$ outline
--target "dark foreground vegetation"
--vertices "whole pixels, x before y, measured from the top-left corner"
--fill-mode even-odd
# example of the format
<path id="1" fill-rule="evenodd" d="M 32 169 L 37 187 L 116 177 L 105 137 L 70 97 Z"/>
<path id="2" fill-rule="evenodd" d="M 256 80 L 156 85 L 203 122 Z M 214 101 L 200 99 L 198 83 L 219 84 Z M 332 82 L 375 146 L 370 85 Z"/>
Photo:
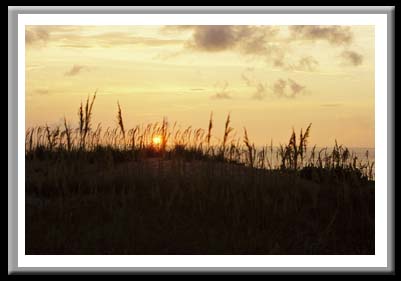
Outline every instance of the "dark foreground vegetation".
<path id="1" fill-rule="evenodd" d="M 226 121 L 224 134 L 221 140 L 212 141 L 213 122 L 212 115 L 207 129 L 176 129 L 166 121 L 125 131 L 121 109 L 119 104 L 117 118 L 119 127 L 102 133 L 100 124 L 93 130 L 90 119 L 95 96 L 79 109 L 79 128 L 71 129 L 66 120 L 63 128 L 38 127 L 26 130 L 26 254 L 278 254 L 374 254 L 374 185 L 373 162 L 362 162 L 347 149 L 336 144 L 332 150 L 306 151 L 311 125 L 297 137 L 294 131 L 287 145 L 282 145 L 274 152 L 273 145 L 257 150 L 251 142 L 245 128 L 242 140 L 231 138 L 230 115 Z"/>

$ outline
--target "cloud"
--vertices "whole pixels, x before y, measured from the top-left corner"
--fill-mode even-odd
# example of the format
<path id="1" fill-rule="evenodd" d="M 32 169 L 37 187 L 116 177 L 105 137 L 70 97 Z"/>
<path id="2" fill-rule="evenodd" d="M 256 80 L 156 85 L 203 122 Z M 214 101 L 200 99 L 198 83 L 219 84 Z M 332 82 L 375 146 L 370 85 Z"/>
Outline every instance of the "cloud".
<path id="1" fill-rule="evenodd" d="M 85 69 L 85 70 L 89 70 L 90 69 L 86 66 L 80 65 L 73 65 L 73 66 L 69 71 L 65 72 L 64 76 L 73 76 L 78 75 L 81 71 Z"/>
<path id="2" fill-rule="evenodd" d="M 242 72 L 241 77 L 245 82 L 247 86 L 253 86 L 254 81 L 253 81 L 248 77 L 246 73 L 249 72 L 253 72 L 253 68 L 252 70 L 248 69 L 243 73 Z"/>
<path id="3" fill-rule="evenodd" d="M 291 90 L 291 95 L 294 96 L 298 94 L 304 90 L 305 88 L 305 86 L 303 86 L 293 80 L 289 78 L 286 80 L 288 80 L 289 86 Z"/>
<path id="4" fill-rule="evenodd" d="M 253 78 L 249 77 L 253 75 L 253 68 L 247 68 L 241 75 L 242 78 L 245 82 L 247 86 L 254 88 L 254 93 L 253 91 L 252 98 L 255 99 L 260 100 L 264 99 L 267 95 L 267 84 L 259 81 L 257 81 Z"/>
<path id="5" fill-rule="evenodd" d="M 339 46 L 349 46 L 353 41 L 353 34 L 350 26 L 329 26 L 311 25 L 306 26 L 300 25 L 288 27 L 289 34 L 281 33 L 282 27 L 274 26 L 259 26 L 227 25 L 207 26 L 203 25 L 201 26 L 171 26 L 163 28 L 164 32 L 185 32 L 189 34 L 189 38 L 184 45 L 186 49 L 212 53 L 216 53 L 226 51 L 233 51 L 246 56 L 262 59 L 276 67 L 289 71 L 315 71 L 320 63 L 315 58 L 307 53 L 298 59 L 295 63 L 288 59 L 291 54 L 291 45 L 300 41 L 306 41 L 312 45 L 317 41 L 325 41 L 334 47 Z"/>
<path id="6" fill-rule="evenodd" d="M 282 79 L 278 79 L 274 84 L 273 86 L 273 90 L 274 94 L 275 94 L 279 96 L 284 96 L 284 91 L 287 85 L 287 83 L 286 81 Z"/>
<path id="7" fill-rule="evenodd" d="M 316 59 L 311 56 L 305 56 L 307 57 L 302 57 L 299 61 L 297 65 L 293 66 L 294 71 L 295 70 L 302 71 L 315 71 L 319 63 Z"/>
<path id="8" fill-rule="evenodd" d="M 351 43 L 353 39 L 353 35 L 350 29 L 350 27 L 346 26 L 330 26 L 308 25 L 297 25 L 293 26 L 288 26 L 292 39 L 310 40 L 314 41 L 317 40 L 321 40 L 326 41 L 333 45 L 347 45 Z"/>
<path id="9" fill-rule="evenodd" d="M 126 32 L 109 32 L 90 36 L 85 36 L 85 40 L 91 43 L 92 46 L 97 46 L 108 47 L 124 45 L 134 45 L 157 46 L 174 45 L 181 44 L 185 41 L 176 39 L 164 39 L 132 35 Z"/>
<path id="10" fill-rule="evenodd" d="M 256 91 L 253 93 L 252 98 L 254 99 L 261 100 L 265 98 L 267 94 L 267 88 L 266 84 L 262 84 L 260 81 L 256 86 Z"/>
<path id="11" fill-rule="evenodd" d="M 49 90 L 47 89 L 37 89 L 33 91 L 35 92 L 33 93 L 41 95 L 45 95 L 49 94 Z"/>
<path id="12" fill-rule="evenodd" d="M 26 64 L 26 69 L 27 71 L 31 71 L 41 69 L 45 67 L 43 65 L 35 64 L 28 64 L 27 66 Z"/>
<path id="13" fill-rule="evenodd" d="M 165 61 L 166 60 L 177 57 L 180 55 L 182 55 L 184 53 L 181 49 L 180 51 L 175 51 L 171 52 L 167 51 L 163 51 L 162 53 L 159 53 L 152 58 L 153 59 Z"/>
<path id="14" fill-rule="evenodd" d="M 115 46 L 130 45 L 141 45 L 153 47 L 169 45 L 181 45 L 185 40 L 156 38 L 143 36 L 137 36 L 132 32 L 126 31 L 104 32 L 98 33 L 99 29 L 88 26 L 30 26 L 26 30 L 26 41 L 28 45 L 32 45 L 35 43 L 40 42 L 45 44 L 49 42 L 58 46 L 58 47 L 71 48 L 91 48 L 100 46 L 106 48 Z M 86 31 L 94 31 L 89 33 Z M 122 30 L 117 28 L 116 28 L 116 30 Z"/>
<path id="15" fill-rule="evenodd" d="M 210 52 L 218 52 L 230 50 L 235 50 L 243 54 L 252 55 L 270 55 L 279 49 L 275 47 L 267 44 L 275 37 L 278 32 L 278 28 L 273 26 L 244 26 L 240 25 L 236 26 L 228 25 L 207 26 L 203 25 L 201 26 L 197 26 L 185 27 L 185 30 L 192 29 L 192 36 L 187 43 L 186 47 L 194 50 Z"/>
<path id="16" fill-rule="evenodd" d="M 278 57 L 273 61 L 273 65 L 287 71 L 307 71 L 312 72 L 316 70 L 319 65 L 319 63 L 314 57 L 310 56 L 305 56 L 300 58 L 297 63 L 291 63 L 287 62 L 284 56 L 282 57 Z"/>
<path id="17" fill-rule="evenodd" d="M 286 80 L 279 78 L 273 85 L 273 94 L 274 94 L 279 97 L 293 98 L 295 97 L 304 91 L 306 87 L 301 85 L 295 81 L 289 78 Z"/>
<path id="18" fill-rule="evenodd" d="M 275 58 L 273 61 L 273 66 L 280 68 L 288 68 L 287 64 L 284 60 L 284 58 L 282 55 L 281 57 Z"/>
<path id="19" fill-rule="evenodd" d="M 235 32 L 232 26 L 197 26 L 194 31 L 192 40 L 188 45 L 195 49 L 209 51 L 213 52 L 225 50 L 233 48 L 237 42 L 236 43 L 237 38 L 236 37 Z"/>
<path id="20" fill-rule="evenodd" d="M 358 52 L 350 51 L 346 51 L 348 50 L 341 52 L 341 55 L 340 55 L 343 60 L 345 64 L 355 66 L 361 65 L 363 61 L 363 57 L 362 55 L 357 53 Z"/>
<path id="21" fill-rule="evenodd" d="M 169 34 L 167 35 L 180 33 L 183 31 L 191 31 L 198 26 L 195 25 L 168 25 L 160 27 L 159 32 L 162 34 Z"/>
<path id="22" fill-rule="evenodd" d="M 246 56 L 261 59 L 274 66 L 289 71 L 315 71 L 319 63 L 314 57 L 307 55 L 300 58 L 297 63 L 288 63 L 288 55 L 290 54 L 289 45 L 298 40 L 292 35 L 286 38 L 280 35 L 280 27 L 274 26 L 243 26 L 219 25 L 217 26 L 201 26 L 169 27 L 168 30 L 175 30 L 175 32 L 192 30 L 192 35 L 185 44 L 186 49 L 212 53 L 216 53 L 226 51 L 233 51 Z M 325 38 L 331 42 L 338 43 L 342 40 L 348 40 L 346 35 L 341 36 L 347 29 L 343 30 L 336 27 L 326 27 L 314 26 L 314 29 L 308 32 L 307 27 L 304 31 L 304 36 L 312 36 L 308 33 L 315 35 L 311 38 Z"/>
<path id="23" fill-rule="evenodd" d="M 94 47 L 92 45 L 78 44 L 62 44 L 58 45 L 59 47 L 70 48 L 90 48 Z"/>
<path id="24" fill-rule="evenodd" d="M 254 88 L 254 92 L 252 94 L 252 99 L 262 100 L 262 99 L 266 98 L 268 94 L 268 90 L 271 89 L 273 95 L 280 97 L 294 98 L 295 97 L 304 91 L 306 87 L 300 84 L 292 79 L 288 78 L 286 80 L 282 79 L 278 79 L 273 83 L 272 87 L 268 87 L 267 83 L 264 83 L 253 78 L 253 69 L 247 69 L 240 75 L 245 82 L 247 86 Z"/>
<path id="25" fill-rule="evenodd" d="M 231 99 L 231 97 L 229 93 L 225 92 L 219 92 L 212 96 L 213 99 Z"/>
<path id="26" fill-rule="evenodd" d="M 212 96 L 211 97 L 211 98 L 216 99 L 230 99 L 232 98 L 229 91 L 227 91 L 228 85 L 229 85 L 227 81 L 222 82 L 224 83 L 219 82 L 215 84 L 215 86 L 217 89 L 216 93 Z"/>
<path id="27" fill-rule="evenodd" d="M 45 45 L 49 39 L 50 37 L 49 33 L 45 28 L 39 27 L 40 28 L 31 29 L 27 28 L 25 31 L 25 42 L 27 46 L 32 45 Z"/>
<path id="28" fill-rule="evenodd" d="M 337 103 L 332 103 L 328 104 L 322 104 L 319 106 L 324 107 L 332 108 L 339 107 L 343 106 L 343 104 Z"/>

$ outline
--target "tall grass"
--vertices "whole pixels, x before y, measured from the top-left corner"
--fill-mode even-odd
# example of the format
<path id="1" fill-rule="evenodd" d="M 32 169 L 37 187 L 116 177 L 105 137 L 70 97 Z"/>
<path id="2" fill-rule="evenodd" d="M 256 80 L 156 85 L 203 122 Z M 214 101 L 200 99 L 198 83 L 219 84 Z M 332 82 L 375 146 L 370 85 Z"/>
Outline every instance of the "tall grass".
<path id="1" fill-rule="evenodd" d="M 51 128 L 47 125 L 34 128 L 28 128 L 26 132 L 26 154 L 32 156 L 41 151 L 68 151 L 66 152 L 83 151 L 89 152 L 105 148 L 118 150 L 127 153 L 127 157 L 137 160 L 144 157 L 171 157 L 171 153 L 193 159 L 213 159 L 225 162 L 248 166 L 259 169 L 297 171 L 307 168 L 355 171 L 358 175 L 374 181 L 374 161 L 370 161 L 368 153 L 364 162 L 342 145 L 338 145 L 336 139 L 331 152 L 327 147 L 316 152 L 316 145 L 312 147 L 309 158 L 307 152 L 312 124 L 308 125 L 305 130 L 301 129 L 298 137 L 293 129 L 287 144 L 280 144 L 275 151 L 272 138 L 270 144 L 257 149 L 251 140 L 245 127 L 243 137 L 235 137 L 234 130 L 231 126 L 231 114 L 227 115 L 224 125 L 223 139 L 214 141 L 212 133 L 214 125 L 213 111 L 210 115 L 207 130 L 190 126 L 183 128 L 177 128 L 177 123 L 171 128 L 166 118 L 159 122 L 144 125 L 139 125 L 127 130 L 125 127 L 120 103 L 117 101 L 117 127 L 102 129 L 100 122 L 94 131 L 92 128 L 92 113 L 96 96 L 96 91 L 91 99 L 88 95 L 85 105 L 81 104 L 78 111 L 78 128 L 72 129 L 65 117 L 62 132 L 58 126 Z M 161 143 L 156 146 L 153 142 L 155 135 L 161 139 Z M 276 162 L 281 165 L 274 164 L 273 155 L 276 155 Z"/>
<path id="2" fill-rule="evenodd" d="M 122 135 L 124 147 L 125 150 L 126 145 L 125 147 L 126 142 L 125 144 L 126 137 L 125 136 L 125 131 L 123 121 L 121 109 L 119 102 L 117 102 L 118 108 L 118 110 L 117 119 L 120 130 L 120 131 Z"/>
<path id="3" fill-rule="evenodd" d="M 91 122 L 93 105 L 96 97 L 96 90 L 90 102 L 89 94 L 86 101 L 85 107 L 84 108 L 82 103 L 83 102 L 81 102 L 78 113 L 79 117 L 79 121 L 80 143 L 80 149 L 85 149 L 86 142 L 86 138 L 91 129 Z"/>
<path id="4" fill-rule="evenodd" d="M 253 168 L 254 166 L 255 157 L 256 151 L 254 144 L 251 144 L 249 139 L 248 136 L 246 128 L 244 128 L 244 142 L 247 148 L 247 161 L 250 167 Z M 263 159 L 265 158 L 264 150 L 261 151 L 263 151 L 260 158 Z M 264 167 L 262 162 L 262 165 L 260 166 Z"/>

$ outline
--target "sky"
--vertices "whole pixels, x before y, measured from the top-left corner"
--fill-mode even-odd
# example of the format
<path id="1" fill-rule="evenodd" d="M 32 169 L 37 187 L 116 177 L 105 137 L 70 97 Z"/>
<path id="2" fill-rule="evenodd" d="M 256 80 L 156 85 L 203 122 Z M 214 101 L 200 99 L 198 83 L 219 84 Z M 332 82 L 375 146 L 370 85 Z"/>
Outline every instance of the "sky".
<path id="1" fill-rule="evenodd" d="M 213 113 L 215 138 L 221 138 L 227 113 L 231 113 L 231 121 L 237 137 L 243 137 L 243 126 L 247 129 L 249 138 L 257 145 L 287 143 L 293 128 L 297 132 L 311 124 L 310 144 L 320 146 L 333 146 L 335 141 L 349 147 L 374 147 L 374 26 L 246 26 L 242 25 L 196 26 L 42 26 L 26 26 L 26 78 L 26 128 L 41 125 L 61 125 L 64 116 L 73 127 L 78 125 L 78 109 L 81 102 L 97 91 L 93 112 L 93 123 L 112 127 L 117 126 L 117 101 L 121 106 L 125 128 L 160 121 L 166 116 L 170 123 L 177 122 L 181 127 L 207 128 L 211 111 Z"/>

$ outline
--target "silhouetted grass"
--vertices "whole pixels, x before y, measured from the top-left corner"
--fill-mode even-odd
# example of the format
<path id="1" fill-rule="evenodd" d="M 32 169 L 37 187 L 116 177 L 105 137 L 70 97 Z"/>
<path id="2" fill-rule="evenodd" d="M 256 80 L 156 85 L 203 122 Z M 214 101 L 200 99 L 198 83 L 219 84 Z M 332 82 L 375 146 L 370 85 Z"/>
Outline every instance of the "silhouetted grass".
<path id="1" fill-rule="evenodd" d="M 287 145 L 281 145 L 276 154 L 277 165 L 273 164 L 273 142 L 257 151 L 245 127 L 243 140 L 232 137 L 234 129 L 230 127 L 230 115 L 228 115 L 222 140 L 212 141 L 213 118 L 211 113 L 207 130 L 191 128 L 177 129 L 176 125 L 170 128 L 166 118 L 160 123 L 138 126 L 128 131 L 124 126 L 121 107 L 118 103 L 117 120 L 118 128 L 107 128 L 103 133 L 100 124 L 94 131 L 90 124 L 95 95 L 89 103 L 89 96 L 84 108 L 82 103 L 78 112 L 79 126 L 74 130 L 64 118 L 64 128 L 37 127 L 28 129 L 26 135 L 26 254 L 374 254 L 374 182 L 373 163 L 368 158 L 364 164 L 346 148 L 336 143 L 330 153 L 327 148 L 316 153 L 314 146 L 308 158 L 306 152 L 311 125 L 298 138 L 293 130 Z M 151 141 L 158 135 L 162 141 L 158 145 Z"/>

